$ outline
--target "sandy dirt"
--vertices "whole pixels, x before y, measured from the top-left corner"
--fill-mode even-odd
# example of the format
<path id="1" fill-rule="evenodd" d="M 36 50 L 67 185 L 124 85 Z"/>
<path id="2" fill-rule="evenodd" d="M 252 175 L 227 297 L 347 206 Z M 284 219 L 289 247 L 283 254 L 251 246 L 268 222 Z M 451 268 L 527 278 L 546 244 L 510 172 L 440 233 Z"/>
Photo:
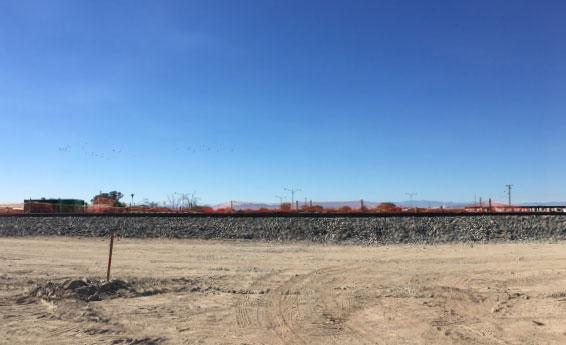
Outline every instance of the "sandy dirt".
<path id="1" fill-rule="evenodd" d="M 118 280 L 120 291 L 108 290 L 103 295 L 100 279 L 105 278 L 108 240 L 47 237 L 43 238 L 0 238 L 0 344 L 369 344 L 566 344 L 566 244 L 515 243 L 478 245 L 398 246 L 373 247 L 178 240 L 117 240 L 114 251 L 112 276 Z"/>

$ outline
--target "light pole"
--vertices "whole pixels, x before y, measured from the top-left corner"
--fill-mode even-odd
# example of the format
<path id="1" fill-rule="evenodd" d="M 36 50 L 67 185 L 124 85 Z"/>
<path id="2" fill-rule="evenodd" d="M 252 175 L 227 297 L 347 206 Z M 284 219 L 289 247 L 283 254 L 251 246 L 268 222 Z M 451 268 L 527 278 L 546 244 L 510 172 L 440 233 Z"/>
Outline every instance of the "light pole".
<path id="1" fill-rule="evenodd" d="M 295 204 L 294 203 L 294 196 L 296 192 L 298 192 L 302 191 L 301 189 L 289 188 L 284 188 L 284 190 L 290 192 L 291 194 L 291 205 Z M 298 206 L 296 206 L 296 209 L 298 209 Z"/>
<path id="2" fill-rule="evenodd" d="M 131 193 L 131 203 L 130 207 L 133 207 L 134 203 L 134 193 Z"/>

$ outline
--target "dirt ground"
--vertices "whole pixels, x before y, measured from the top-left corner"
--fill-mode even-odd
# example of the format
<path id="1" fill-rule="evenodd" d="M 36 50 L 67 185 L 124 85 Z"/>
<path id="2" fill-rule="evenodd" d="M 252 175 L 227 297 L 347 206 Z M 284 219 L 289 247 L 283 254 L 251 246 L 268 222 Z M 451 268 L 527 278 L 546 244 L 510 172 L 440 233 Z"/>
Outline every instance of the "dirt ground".
<path id="1" fill-rule="evenodd" d="M 0 238 L 0 344 L 426 344 L 566 344 L 566 243 L 519 243 L 471 245 L 403 246 L 384 246 L 372 247 L 246 242 L 175 240 L 117 240 L 114 250 L 112 276 L 120 283 L 103 295 L 98 281 L 105 277 L 108 239 L 46 238 Z"/>

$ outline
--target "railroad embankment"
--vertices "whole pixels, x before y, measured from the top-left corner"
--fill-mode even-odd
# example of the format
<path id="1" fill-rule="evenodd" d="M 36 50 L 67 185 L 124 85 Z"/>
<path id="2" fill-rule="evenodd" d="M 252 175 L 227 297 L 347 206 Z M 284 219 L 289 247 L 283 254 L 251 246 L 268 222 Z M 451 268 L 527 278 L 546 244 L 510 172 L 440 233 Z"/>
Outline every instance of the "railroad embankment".
<path id="1" fill-rule="evenodd" d="M 475 215 L 471 216 L 368 217 L 171 217 L 146 216 L 140 217 L 102 216 L 68 216 L 48 217 L 36 216 L 0 217 L 0 236 L 43 236 L 50 235 L 100 237 L 113 232 L 122 237 L 139 238 L 237 239 L 277 241 L 305 241 L 339 243 L 376 244 L 409 243 L 430 243 L 531 240 L 566 240 L 566 215 Z"/>

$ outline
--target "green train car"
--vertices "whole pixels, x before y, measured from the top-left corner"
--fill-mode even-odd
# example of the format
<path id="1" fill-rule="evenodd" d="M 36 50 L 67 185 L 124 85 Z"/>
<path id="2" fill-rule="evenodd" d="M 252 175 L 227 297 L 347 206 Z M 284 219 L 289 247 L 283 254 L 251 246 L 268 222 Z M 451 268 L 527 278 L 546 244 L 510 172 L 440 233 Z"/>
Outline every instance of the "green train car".
<path id="1" fill-rule="evenodd" d="M 30 199 L 24 200 L 24 213 L 85 213 L 87 203 L 83 200 L 77 199 L 47 199 L 44 198 L 40 199 Z"/>

